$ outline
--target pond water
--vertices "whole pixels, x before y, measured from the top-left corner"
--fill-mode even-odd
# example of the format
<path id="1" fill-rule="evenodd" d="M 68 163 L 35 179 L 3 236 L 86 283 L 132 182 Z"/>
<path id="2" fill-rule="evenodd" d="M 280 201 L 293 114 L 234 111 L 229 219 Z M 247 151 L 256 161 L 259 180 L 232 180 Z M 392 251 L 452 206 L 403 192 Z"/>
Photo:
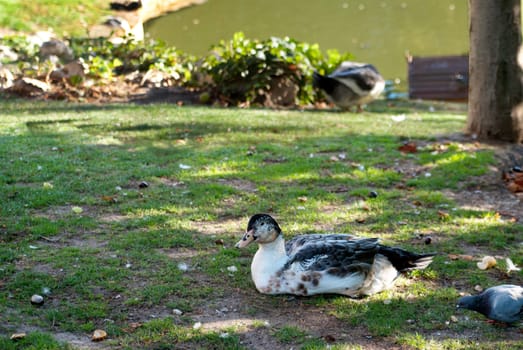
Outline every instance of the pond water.
<path id="1" fill-rule="evenodd" d="M 272 36 L 288 36 L 297 40 L 319 44 L 322 50 L 332 49 L 352 53 L 357 61 L 373 63 L 386 79 L 405 79 L 407 72 L 405 56 L 407 52 L 415 56 L 446 55 L 464 54 L 468 52 L 468 0 L 325 0 L 321 1 L 291 0 L 208 0 L 203 4 L 190 7 L 152 20 L 145 24 L 145 30 L 153 38 L 160 39 L 190 54 L 199 55 L 205 54 L 214 43 L 231 39 L 234 32 L 243 31 L 248 38 L 266 39 Z"/>

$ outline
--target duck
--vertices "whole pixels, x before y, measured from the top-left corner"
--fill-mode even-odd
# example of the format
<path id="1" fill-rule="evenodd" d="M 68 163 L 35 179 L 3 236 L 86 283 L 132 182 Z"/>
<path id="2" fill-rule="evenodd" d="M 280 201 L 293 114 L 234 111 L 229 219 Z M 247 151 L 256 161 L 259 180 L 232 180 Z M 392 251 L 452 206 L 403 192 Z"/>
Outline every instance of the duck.
<path id="1" fill-rule="evenodd" d="M 328 75 L 322 75 L 317 72 L 313 72 L 313 86 L 323 91 L 329 101 L 344 110 L 350 110 L 351 107 L 356 106 L 360 112 L 362 109 L 362 105 L 369 103 L 379 97 L 385 87 L 385 81 L 373 64 L 348 61 L 343 61 L 334 72 Z"/>
<path id="2" fill-rule="evenodd" d="M 510 324 L 517 322 L 523 319 L 523 287 L 516 285 L 508 284 L 504 284 L 488 288 L 477 295 L 464 296 L 458 299 L 457 309 L 468 309 L 482 314 L 492 321 L 501 323 Z"/>
<path id="3" fill-rule="evenodd" d="M 435 253 L 419 254 L 395 247 L 390 247 L 380 244 L 377 238 L 359 238 L 349 234 L 339 233 L 315 234 L 300 234 L 285 242 L 280 226 L 270 214 L 259 213 L 250 217 L 245 234 L 236 244 L 236 248 L 245 248 L 251 243 L 258 243 L 258 248 L 251 262 L 251 276 L 257 290 L 263 294 L 288 294 L 302 296 L 308 296 L 318 294 L 339 294 L 354 298 L 369 296 L 391 288 L 398 276 L 407 271 L 426 268 L 431 262 Z"/>

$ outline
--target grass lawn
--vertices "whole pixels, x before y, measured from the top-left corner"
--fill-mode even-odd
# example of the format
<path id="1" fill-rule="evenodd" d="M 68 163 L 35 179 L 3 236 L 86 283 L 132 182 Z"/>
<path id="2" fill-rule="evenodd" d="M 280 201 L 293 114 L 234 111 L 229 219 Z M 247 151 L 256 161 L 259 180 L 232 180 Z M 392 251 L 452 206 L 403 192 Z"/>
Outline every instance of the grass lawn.
<path id="1" fill-rule="evenodd" d="M 474 288 L 503 283 L 523 284 L 522 272 L 505 273 L 504 257 L 509 257 L 518 265 L 523 265 L 521 204 L 502 187 L 496 154 L 508 145 L 487 145 L 459 136 L 466 118 L 463 109 L 445 110 L 443 105 L 413 104 L 390 106 L 377 102 L 367 112 L 355 114 L 326 111 L 287 111 L 228 109 L 166 105 L 89 105 L 0 100 L 0 349 L 171 349 L 385 349 L 523 349 L 521 326 L 504 328 L 487 324 L 481 315 L 454 309 L 459 293 L 476 293 Z M 278 220 L 286 236 L 316 232 L 346 232 L 368 237 L 379 237 L 385 243 L 421 252 L 439 252 L 429 269 L 403 276 L 393 290 L 360 300 L 339 296 L 296 297 L 260 295 L 250 279 L 250 262 L 256 247 L 240 251 L 232 246 L 241 237 L 251 214 L 268 211 Z M 498 255 L 498 266 L 485 271 L 475 265 L 484 255 Z M 402 153 L 397 149 L 406 140 L 417 144 L 417 153 Z M 95 344 L 89 338 L 96 329 L 107 331 L 108 338 Z M 33 293 L 43 295 L 45 302 L 40 308 L 29 302 Z M 27 333 L 19 342 L 8 339 L 12 333 Z M 512 205 L 499 210 L 498 198 Z"/>
<path id="2" fill-rule="evenodd" d="M 0 1 L 0 28 L 8 28 L 15 31 L 32 32 L 51 29 L 59 36 L 67 36 L 71 35 L 80 36 L 86 36 L 87 32 L 87 28 L 100 22 L 103 16 L 109 14 L 109 1 L 99 0 L 86 0 L 81 2 L 72 0 L 39 0 L 35 1 L 19 0 L 7 0 L 5 1 Z"/>

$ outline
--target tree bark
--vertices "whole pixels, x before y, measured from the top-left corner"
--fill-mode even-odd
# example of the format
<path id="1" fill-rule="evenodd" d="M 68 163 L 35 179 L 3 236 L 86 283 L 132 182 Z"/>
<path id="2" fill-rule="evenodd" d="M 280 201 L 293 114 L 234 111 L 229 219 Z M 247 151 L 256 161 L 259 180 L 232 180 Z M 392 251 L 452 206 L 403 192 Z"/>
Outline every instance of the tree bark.
<path id="1" fill-rule="evenodd" d="M 509 141 L 521 141 L 519 133 L 523 128 L 523 119 L 512 113 L 522 100 L 523 89 L 520 77 L 521 70 L 517 62 L 518 49 L 521 43 L 521 27 L 520 0 L 469 0 L 470 41 L 469 64 L 469 93 L 467 131 L 481 139 L 495 139 Z"/>

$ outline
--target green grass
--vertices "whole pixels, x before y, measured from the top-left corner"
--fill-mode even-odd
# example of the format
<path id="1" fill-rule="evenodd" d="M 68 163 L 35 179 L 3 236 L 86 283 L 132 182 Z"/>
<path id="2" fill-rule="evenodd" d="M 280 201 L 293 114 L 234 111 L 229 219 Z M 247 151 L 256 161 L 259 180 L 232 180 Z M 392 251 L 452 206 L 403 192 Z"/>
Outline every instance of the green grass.
<path id="1" fill-rule="evenodd" d="M 0 349 L 65 349 L 70 347 L 55 334 L 69 333 L 86 338 L 98 327 L 110 333 L 105 344 L 125 349 L 194 348 L 237 349 L 250 348 L 243 341 L 250 332 L 257 332 L 285 348 L 320 349 L 366 348 L 362 339 L 367 335 L 377 342 L 419 349 L 467 349 L 475 346 L 472 338 L 493 348 L 511 349 L 523 346 L 521 337 L 511 340 L 518 331 L 498 329 L 484 323 L 481 316 L 470 313 L 457 314 L 453 307 L 460 292 L 474 292 L 473 286 L 523 282 L 521 272 L 505 276 L 502 258 L 498 267 L 487 271 L 478 270 L 475 260 L 450 260 L 446 254 L 498 255 L 511 257 L 516 264 L 523 265 L 522 225 L 503 218 L 491 211 L 459 206 L 446 194 L 478 189 L 478 176 L 487 175 L 496 164 L 493 148 L 468 142 L 440 140 L 438 136 L 452 134 L 464 128 L 464 111 L 448 111 L 441 105 L 432 113 L 426 104 L 372 105 L 369 112 L 354 114 L 323 111 L 285 111 L 225 109 L 163 105 L 94 105 L 0 100 L 0 194 Z M 286 296 L 267 297 L 257 293 L 250 278 L 250 263 L 255 246 L 241 252 L 233 248 L 249 218 L 255 212 L 273 212 L 287 236 L 312 232 L 344 232 L 381 238 L 384 243 L 399 245 L 418 251 L 437 251 L 439 255 L 427 270 L 409 274 L 393 290 L 361 300 L 332 296 L 290 299 Z M 319 312 L 345 329 L 357 329 L 358 337 L 348 340 L 334 333 L 335 342 L 329 345 L 317 331 L 279 316 L 302 310 L 294 319 L 307 319 L 307 312 Z M 417 154 L 403 154 L 397 149 L 407 139 L 420 145 Z M 193 329 L 194 323 L 209 312 L 217 317 L 208 328 Z M 29 304 L 30 296 L 48 290 L 42 308 Z M 27 338 L 17 342 L 9 340 L 10 334 L 29 328 Z M 435 237 L 430 247 L 415 237 L 421 233 Z M 407 115 L 405 122 L 395 123 L 389 116 L 403 112 Z M 370 190 L 378 192 L 377 198 L 369 198 Z M 172 309 L 182 310 L 182 315 L 174 315 Z M 261 326 L 267 317 L 271 326 Z M 448 322 L 456 314 L 459 322 Z M 462 332 L 470 337 L 454 337 Z M 149 187 L 139 187 L 144 180 Z"/>
<path id="2" fill-rule="evenodd" d="M 50 29 L 61 36 L 75 35 L 85 36 L 87 33 L 87 27 L 100 22 L 103 15 L 108 14 L 109 6 L 108 2 L 101 0 L 94 0 L 84 1 L 80 3 L 72 0 L 42 0 L 34 1 L 14 0 L 0 1 L 0 27 L 7 28 L 18 31 L 31 32 Z"/>

